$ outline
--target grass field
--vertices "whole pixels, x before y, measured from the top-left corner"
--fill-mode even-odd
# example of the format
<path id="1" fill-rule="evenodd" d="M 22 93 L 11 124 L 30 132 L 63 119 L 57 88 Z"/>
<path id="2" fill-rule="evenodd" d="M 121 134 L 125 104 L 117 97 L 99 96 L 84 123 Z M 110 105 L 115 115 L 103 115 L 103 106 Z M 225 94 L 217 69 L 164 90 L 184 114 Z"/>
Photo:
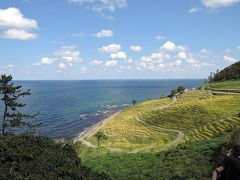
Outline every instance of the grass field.
<path id="1" fill-rule="evenodd" d="M 169 149 L 166 151 L 161 151 L 157 153 L 140 153 L 136 154 L 120 153 L 103 153 L 101 148 L 98 153 L 95 149 L 95 154 L 89 154 L 83 159 L 83 163 L 88 166 L 99 172 L 103 172 L 109 174 L 112 179 L 131 179 L 135 180 L 156 179 L 161 179 L 165 180 L 172 179 L 172 180 L 179 179 L 210 179 L 212 170 L 223 162 L 224 155 L 219 151 L 228 138 L 229 137 L 224 135 L 219 137 L 215 137 L 209 140 L 196 141 L 184 143 L 176 147 Z"/>
<path id="2" fill-rule="evenodd" d="M 210 88 L 217 89 L 240 89 L 240 80 L 231 80 L 233 81 L 228 81 L 220 82 L 212 83 L 208 84 L 209 89 Z"/>
<path id="3" fill-rule="evenodd" d="M 119 148 L 129 150 L 136 148 L 148 146 L 163 146 L 167 144 L 176 138 L 177 134 L 175 133 L 162 132 L 158 130 L 147 127 L 135 121 L 135 117 L 141 115 L 143 112 L 153 108 L 168 104 L 172 101 L 168 97 L 163 99 L 158 99 L 144 102 L 130 107 L 121 112 L 104 126 L 101 130 L 108 136 L 107 140 L 101 142 L 101 146 L 104 147 Z M 96 138 L 91 136 L 90 141 L 96 145 Z"/>

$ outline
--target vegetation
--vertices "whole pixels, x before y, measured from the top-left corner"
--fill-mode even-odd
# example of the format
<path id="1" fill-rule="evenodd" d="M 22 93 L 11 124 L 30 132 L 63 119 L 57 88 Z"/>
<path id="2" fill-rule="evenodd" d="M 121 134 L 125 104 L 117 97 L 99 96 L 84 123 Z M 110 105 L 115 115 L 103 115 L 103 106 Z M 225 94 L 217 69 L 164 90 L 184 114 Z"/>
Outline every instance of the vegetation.
<path id="1" fill-rule="evenodd" d="M 45 137 L 37 137 L 29 135 L 22 135 L 18 136 L 12 135 L 5 136 L 0 136 L 0 179 L 108 179 L 107 175 L 103 173 L 98 173 L 92 170 L 86 166 L 81 164 L 81 162 L 72 146 L 68 145 L 54 143 L 54 141 L 49 139 Z"/>
<path id="2" fill-rule="evenodd" d="M 98 144 L 98 148 L 100 144 L 99 144 L 101 140 L 107 140 L 108 137 L 107 137 L 103 132 L 99 131 L 93 136 L 96 137 Z"/>
<path id="3" fill-rule="evenodd" d="M 24 91 L 21 90 L 21 86 L 14 86 L 14 84 L 10 81 L 12 81 L 12 77 L 10 74 L 9 76 L 5 75 L 1 75 L 0 82 L 0 93 L 2 96 L 2 100 L 4 104 L 4 109 L 2 123 L 2 135 L 5 135 L 10 132 L 13 128 L 22 127 L 34 127 L 32 124 L 24 120 L 31 118 L 35 118 L 36 116 L 37 115 L 25 114 L 19 112 L 19 108 L 21 108 L 25 106 L 26 105 L 20 102 L 19 103 L 19 98 L 31 95 L 30 90 Z"/>
<path id="4" fill-rule="evenodd" d="M 169 96 L 170 98 L 171 96 L 171 98 L 175 96 L 183 93 L 185 89 L 183 86 L 180 86 L 176 88 L 177 89 L 172 90 L 170 95 Z"/>
<path id="5" fill-rule="evenodd" d="M 172 101 L 168 98 L 162 98 L 164 99 L 159 99 L 147 101 L 142 103 L 139 103 L 124 110 L 119 113 L 108 122 L 101 130 L 105 134 L 109 137 L 107 140 L 102 141 L 101 146 L 111 148 L 119 148 L 127 150 L 131 150 L 135 148 L 149 146 L 165 146 L 170 142 L 176 137 L 176 133 L 160 132 L 161 131 L 146 126 L 140 123 L 135 120 L 136 116 L 140 116 L 145 111 L 164 105 L 168 104 Z M 96 137 L 92 137 L 89 139 L 93 144 L 97 145 Z"/>
<path id="6" fill-rule="evenodd" d="M 200 140 L 209 139 L 219 133 L 223 132 L 232 128 L 233 127 L 240 127 L 240 119 L 238 115 L 240 108 L 240 96 L 213 96 L 207 92 L 194 90 L 185 93 L 178 98 L 178 102 L 168 108 L 154 111 L 146 113 L 142 115 L 142 120 L 146 121 L 149 124 L 166 128 L 170 128 L 180 130 L 185 133 L 185 141 L 193 141 Z"/>
<path id="7" fill-rule="evenodd" d="M 155 153 L 151 152 L 134 154 L 121 153 L 89 154 L 83 159 L 83 163 L 93 168 L 97 171 L 102 172 L 109 174 L 112 179 L 182 179 L 209 179 L 214 168 L 222 164 L 224 158 L 226 153 L 225 147 L 230 137 L 231 132 L 225 132 L 220 135 L 208 140 L 195 141 L 182 144 L 174 148 L 168 150 Z"/>
<path id="8" fill-rule="evenodd" d="M 213 169 L 217 166 L 222 165 L 224 157 L 233 144 L 240 143 L 240 130 L 234 131 L 240 128 L 240 96 L 227 95 L 215 96 L 211 93 L 207 91 L 199 90 L 185 91 L 184 87 L 179 86 L 178 88 L 172 91 L 170 97 L 178 96 L 177 101 L 172 102 L 171 98 L 164 98 L 138 103 L 133 100 L 134 105 L 120 112 L 109 121 L 94 135 L 89 140 L 93 144 L 98 146 L 98 148 L 88 147 L 80 142 L 64 144 L 57 144 L 45 137 L 23 136 L 0 136 L 0 179 L 55 179 L 60 177 L 64 179 L 157 179 L 208 179 L 211 175 Z M 233 64 L 229 70 L 218 71 L 211 78 L 211 83 L 204 85 L 209 89 L 219 89 L 223 91 L 227 89 L 234 89 L 238 91 L 240 86 L 239 81 L 234 80 L 230 80 L 226 82 L 218 82 L 222 74 L 225 74 L 223 80 L 232 76 L 236 79 L 238 75 L 233 73 L 239 65 Z M 160 128 L 172 129 L 180 131 L 184 133 L 184 140 L 176 146 L 170 145 L 177 136 L 177 132 L 169 132 L 160 130 Z M 135 154 L 131 153 L 136 149 L 142 148 L 146 148 Z M 158 108 L 166 105 L 165 108 Z M 82 161 L 77 157 L 81 157 Z"/>
<path id="9" fill-rule="evenodd" d="M 136 105 L 136 103 L 137 103 L 135 99 L 132 101 L 132 105 Z"/>
<path id="10" fill-rule="evenodd" d="M 202 88 L 206 90 L 209 90 L 215 94 L 227 94 L 229 93 L 237 95 L 240 94 L 240 80 L 228 80 L 230 81 L 219 82 L 215 82 L 204 84 Z"/>
<path id="11" fill-rule="evenodd" d="M 215 82 L 231 80 L 235 80 L 240 79 L 240 61 L 238 62 L 237 62 L 227 67 L 221 71 L 216 70 L 218 71 L 215 73 L 211 73 L 211 75 L 209 77 L 209 81 L 211 82 Z"/>
<path id="12" fill-rule="evenodd" d="M 185 89 L 183 86 L 179 86 L 177 89 L 178 94 L 179 93 L 183 93 Z"/>

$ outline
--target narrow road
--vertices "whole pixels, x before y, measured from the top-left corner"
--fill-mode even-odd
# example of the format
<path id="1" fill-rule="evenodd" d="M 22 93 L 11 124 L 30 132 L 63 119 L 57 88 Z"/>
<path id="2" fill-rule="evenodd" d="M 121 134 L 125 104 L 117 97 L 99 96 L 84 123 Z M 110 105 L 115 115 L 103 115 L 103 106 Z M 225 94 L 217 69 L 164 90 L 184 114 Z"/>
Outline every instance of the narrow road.
<path id="1" fill-rule="evenodd" d="M 119 112 L 118 112 L 102 121 L 101 121 L 88 129 L 87 131 L 83 133 L 75 140 L 73 141 L 80 141 L 84 144 L 89 147 L 96 148 L 91 142 L 87 141 L 87 139 L 97 132 L 97 131 L 111 119 L 116 116 Z M 137 117 L 136 115 L 135 120 L 138 122 L 154 129 L 156 129 L 162 131 L 170 132 L 174 132 L 178 133 L 178 135 L 176 139 L 169 144 L 167 145 L 170 146 L 171 146 L 179 144 L 184 138 L 184 133 L 183 133 L 180 131 L 172 129 L 161 128 L 161 127 L 150 125 L 140 119 L 138 115 Z M 177 101 L 177 97 L 173 97 L 173 99 L 171 103 L 158 107 L 148 110 L 144 112 L 149 112 L 155 110 L 159 110 L 167 108 L 173 104 Z M 138 153 L 138 152 L 143 150 L 156 148 L 158 146 L 145 146 L 147 147 L 137 148 L 135 149 L 128 153 Z M 118 148 L 106 148 L 113 152 L 126 152 L 125 150 Z"/>

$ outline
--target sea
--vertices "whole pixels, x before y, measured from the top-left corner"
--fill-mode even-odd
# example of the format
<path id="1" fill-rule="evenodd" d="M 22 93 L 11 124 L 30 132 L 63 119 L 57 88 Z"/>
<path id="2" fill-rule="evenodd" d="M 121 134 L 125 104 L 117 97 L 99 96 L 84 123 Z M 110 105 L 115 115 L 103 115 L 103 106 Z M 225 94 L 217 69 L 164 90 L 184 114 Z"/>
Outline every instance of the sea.
<path id="1" fill-rule="evenodd" d="M 86 80 L 42 81 L 14 81 L 14 84 L 21 85 L 23 90 L 30 89 L 32 94 L 23 98 L 22 101 L 27 105 L 21 110 L 25 113 L 39 113 L 38 117 L 33 121 L 42 124 L 36 129 L 36 134 L 47 136 L 54 139 L 72 139 L 78 137 L 83 132 L 93 125 L 114 113 L 130 106 L 134 99 L 138 102 L 158 98 L 169 95 L 170 91 L 179 86 L 183 86 L 188 89 L 197 88 L 205 81 L 201 79 L 187 80 L 183 80 L 177 79 L 179 80 Z M 0 115 L 2 118 L 3 106 L 1 102 L 0 109 Z"/>

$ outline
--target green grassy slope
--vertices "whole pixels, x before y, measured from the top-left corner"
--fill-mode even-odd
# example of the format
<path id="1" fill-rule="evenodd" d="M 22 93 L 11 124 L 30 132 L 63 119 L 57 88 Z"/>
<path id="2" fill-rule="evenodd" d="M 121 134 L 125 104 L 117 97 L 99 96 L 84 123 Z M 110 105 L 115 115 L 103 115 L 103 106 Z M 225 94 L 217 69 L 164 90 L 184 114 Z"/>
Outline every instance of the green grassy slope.
<path id="1" fill-rule="evenodd" d="M 233 129 L 238 129 L 240 126 L 240 96 L 228 95 L 217 96 L 207 91 L 201 90 L 195 90 L 186 92 L 178 97 L 178 101 L 169 107 L 161 110 L 145 111 L 149 107 L 153 108 L 156 104 L 148 104 L 135 106 L 128 109 L 123 113 L 104 127 L 102 130 L 110 136 L 110 140 L 102 143 L 106 145 L 113 146 L 116 140 L 115 148 L 124 146 L 122 145 L 137 147 L 145 145 L 152 141 L 143 141 L 136 146 L 136 140 L 128 137 L 135 137 L 134 129 L 140 134 L 137 138 L 150 139 L 152 135 L 161 139 L 170 134 L 164 134 L 163 137 L 160 131 L 159 134 L 148 133 L 154 130 L 149 129 L 145 129 L 144 125 L 136 124 L 133 120 L 136 115 L 140 116 L 141 120 L 151 125 L 159 127 L 174 129 L 182 131 L 185 135 L 184 141 L 177 146 L 173 147 L 163 148 L 161 145 L 154 149 L 141 151 L 141 153 L 133 154 L 118 152 L 113 153 L 103 147 L 98 149 L 88 148 L 83 145 L 76 145 L 75 147 L 82 158 L 84 163 L 97 171 L 109 174 L 111 178 L 116 179 L 209 179 L 214 168 L 223 162 L 224 154 L 223 147 L 229 139 Z M 214 88 L 238 88 L 237 83 L 230 81 L 226 83 L 219 83 L 215 84 Z M 169 103 L 161 101 L 158 105 Z M 123 140 L 120 144 L 121 138 Z"/>
<path id="2" fill-rule="evenodd" d="M 220 82 L 210 83 L 209 86 L 210 88 L 219 89 L 239 89 L 240 91 L 240 80 L 231 80 L 229 81 Z"/>
<path id="3" fill-rule="evenodd" d="M 180 96 L 178 102 L 169 108 L 156 111 L 152 111 L 151 113 L 146 113 L 141 118 L 149 124 L 166 128 L 171 128 L 180 130 L 185 133 L 185 141 L 192 141 L 204 139 L 209 139 L 217 134 L 228 130 L 232 127 L 240 127 L 240 119 L 239 115 L 240 109 L 240 96 L 215 96 L 211 95 L 207 92 L 201 91 L 190 91 Z"/>
<path id="4" fill-rule="evenodd" d="M 97 171 L 103 172 L 110 175 L 111 179 L 131 179 L 135 180 L 146 179 L 160 179 L 165 180 L 174 179 L 209 179 L 211 176 L 212 170 L 223 161 L 224 156 L 221 153 L 221 148 L 226 141 L 228 140 L 229 136 L 227 135 L 221 135 L 223 136 L 216 137 L 210 140 L 205 140 L 185 143 L 167 151 L 156 153 L 125 154 L 121 153 L 111 153 L 92 156 L 89 156 L 84 159 L 83 163 L 93 168 Z"/>
<path id="5" fill-rule="evenodd" d="M 107 140 L 101 142 L 101 147 L 116 148 L 120 148 L 126 150 L 130 150 L 135 148 L 153 145 L 158 146 L 164 145 L 172 141 L 176 137 L 176 133 L 172 133 L 160 131 L 146 126 L 136 122 L 135 117 L 140 115 L 144 112 L 150 109 L 161 106 L 171 103 L 171 100 L 168 98 L 162 98 L 164 99 L 159 99 L 147 101 L 130 107 L 121 112 L 116 116 L 109 121 L 101 130 L 108 136 Z M 90 140 L 93 144 L 97 144 L 95 137 L 91 137 Z"/>

